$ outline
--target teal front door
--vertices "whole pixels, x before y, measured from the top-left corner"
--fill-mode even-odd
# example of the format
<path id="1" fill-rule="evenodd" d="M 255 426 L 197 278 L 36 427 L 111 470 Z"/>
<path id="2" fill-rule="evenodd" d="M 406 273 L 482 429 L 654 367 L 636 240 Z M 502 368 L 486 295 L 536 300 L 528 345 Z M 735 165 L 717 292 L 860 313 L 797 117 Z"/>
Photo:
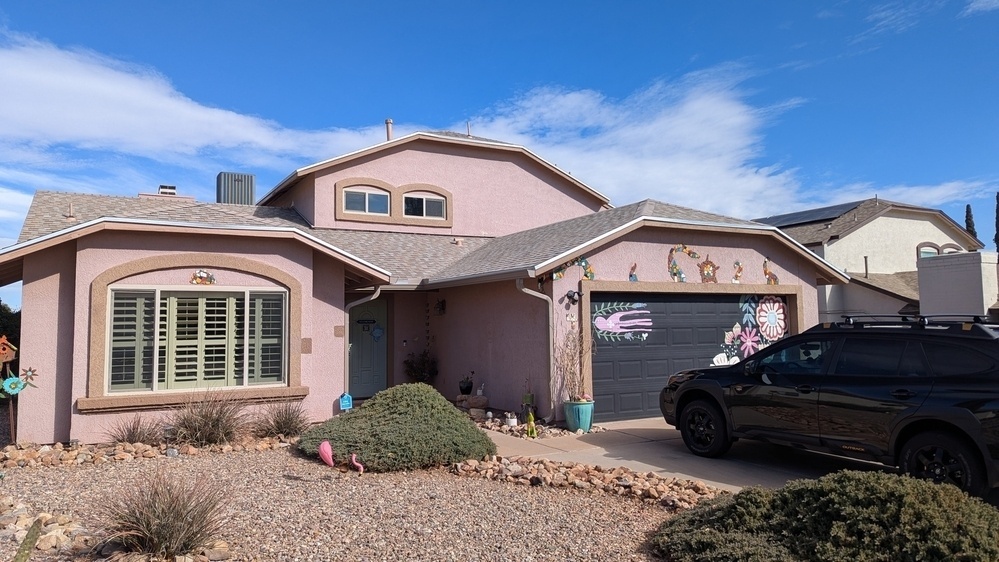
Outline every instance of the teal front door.
<path id="1" fill-rule="evenodd" d="M 374 300 L 355 307 L 349 312 L 349 386 L 347 391 L 353 398 L 367 398 L 386 388 L 387 380 L 387 315 L 385 302 L 381 300 Z"/>

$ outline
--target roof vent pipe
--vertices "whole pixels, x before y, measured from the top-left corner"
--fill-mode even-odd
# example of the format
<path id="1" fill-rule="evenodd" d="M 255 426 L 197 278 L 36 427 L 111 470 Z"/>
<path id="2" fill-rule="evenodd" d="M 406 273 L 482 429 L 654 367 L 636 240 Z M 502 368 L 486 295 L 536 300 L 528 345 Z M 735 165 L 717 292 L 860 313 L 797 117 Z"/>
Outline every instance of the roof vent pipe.
<path id="1" fill-rule="evenodd" d="M 386 134 L 386 140 L 391 142 L 392 138 L 392 133 L 393 119 L 389 118 L 385 120 Z"/>
<path id="2" fill-rule="evenodd" d="M 869 277 L 868 258 L 868 256 L 864 256 L 864 277 L 865 279 Z"/>

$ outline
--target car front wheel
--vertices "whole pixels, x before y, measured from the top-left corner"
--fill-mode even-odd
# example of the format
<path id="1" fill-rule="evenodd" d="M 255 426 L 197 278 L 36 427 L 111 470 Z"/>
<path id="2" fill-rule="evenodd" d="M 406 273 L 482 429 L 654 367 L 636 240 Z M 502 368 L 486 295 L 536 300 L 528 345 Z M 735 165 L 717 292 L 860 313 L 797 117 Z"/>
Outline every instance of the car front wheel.
<path id="1" fill-rule="evenodd" d="M 730 448 L 731 444 L 728 434 L 726 421 L 720 409 L 713 403 L 706 400 L 696 400 L 687 405 L 682 411 L 679 421 L 679 429 L 683 440 L 688 449 L 697 456 L 716 457 L 723 455 Z"/>
<path id="2" fill-rule="evenodd" d="M 901 452 L 901 471 L 914 477 L 930 480 L 936 483 L 950 483 L 975 496 L 982 496 L 986 490 L 985 472 L 974 450 L 963 441 L 947 433 L 935 432 L 927 432 L 915 436 L 906 443 Z"/>

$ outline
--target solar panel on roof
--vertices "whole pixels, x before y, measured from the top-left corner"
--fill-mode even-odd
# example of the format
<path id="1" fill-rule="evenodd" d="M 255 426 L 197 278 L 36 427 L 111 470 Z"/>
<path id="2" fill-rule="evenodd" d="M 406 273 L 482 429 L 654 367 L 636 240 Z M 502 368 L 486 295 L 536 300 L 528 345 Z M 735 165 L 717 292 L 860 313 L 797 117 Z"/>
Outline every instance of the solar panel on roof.
<path id="1" fill-rule="evenodd" d="M 803 224 L 838 218 L 864 201 L 856 201 L 832 206 L 805 210 L 786 214 L 754 219 L 754 221 L 777 227 L 782 227 Z"/>

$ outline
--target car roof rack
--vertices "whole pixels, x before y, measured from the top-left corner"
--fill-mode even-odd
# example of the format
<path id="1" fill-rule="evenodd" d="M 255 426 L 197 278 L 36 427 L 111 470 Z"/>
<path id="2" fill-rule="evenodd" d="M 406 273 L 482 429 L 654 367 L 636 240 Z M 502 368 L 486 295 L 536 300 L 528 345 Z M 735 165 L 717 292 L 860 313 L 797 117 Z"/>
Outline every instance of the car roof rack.
<path id="1" fill-rule="evenodd" d="M 983 315 L 965 314 L 903 315 L 859 314 L 857 315 L 842 315 L 843 322 L 826 322 L 814 327 L 820 330 L 846 330 L 859 328 L 866 329 L 880 328 L 889 329 L 926 329 L 936 331 L 944 330 L 956 333 L 969 337 L 985 339 L 999 339 L 999 324 L 986 323 Z"/>

